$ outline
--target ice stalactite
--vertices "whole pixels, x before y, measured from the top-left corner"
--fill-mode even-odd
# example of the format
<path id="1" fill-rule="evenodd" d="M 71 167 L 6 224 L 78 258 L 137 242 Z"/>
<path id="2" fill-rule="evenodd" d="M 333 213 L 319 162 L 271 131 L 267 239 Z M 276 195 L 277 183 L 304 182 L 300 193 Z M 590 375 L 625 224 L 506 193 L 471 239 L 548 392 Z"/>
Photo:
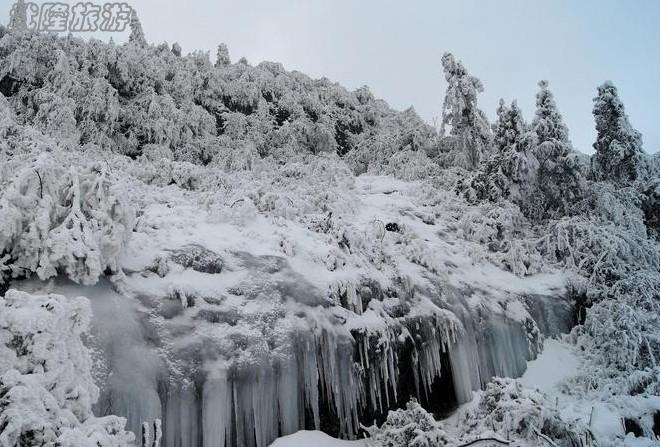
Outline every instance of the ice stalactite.
<path id="1" fill-rule="evenodd" d="M 500 314 L 492 313 L 487 316 L 481 315 L 476 311 L 469 311 L 465 308 L 455 308 L 455 312 L 462 324 L 462 330 L 456 341 L 449 349 L 454 385 L 458 404 L 472 400 L 472 391 L 481 389 L 494 377 L 520 377 L 526 369 L 526 362 L 536 356 L 538 349 L 538 339 L 534 338 L 538 333 L 527 328 L 525 323 L 509 319 Z M 534 325 L 530 319 L 528 323 Z"/>
<path id="2" fill-rule="evenodd" d="M 231 439 L 231 431 L 232 391 L 229 383 L 227 379 L 226 372 L 220 369 L 209 373 L 205 382 L 202 394 L 202 427 L 204 435 L 203 447 L 207 447 L 224 446 L 226 440 Z"/>
<path id="3" fill-rule="evenodd" d="M 365 385 L 363 386 L 364 394 L 361 398 L 362 402 L 368 402 L 372 408 L 382 412 L 388 409 L 397 399 L 398 360 L 396 339 L 400 332 L 390 327 L 386 327 L 384 333 L 376 333 L 360 332 L 352 334 L 356 343 L 357 354 L 359 361 L 356 365 L 359 375 L 364 379 Z M 383 401 L 383 390 L 385 394 Z"/>
<path id="4" fill-rule="evenodd" d="M 340 304 L 344 308 L 359 315 L 361 315 L 363 311 L 363 305 L 357 290 L 356 284 L 352 281 L 342 280 L 344 281 L 339 281 L 330 287 L 330 299 Z"/>

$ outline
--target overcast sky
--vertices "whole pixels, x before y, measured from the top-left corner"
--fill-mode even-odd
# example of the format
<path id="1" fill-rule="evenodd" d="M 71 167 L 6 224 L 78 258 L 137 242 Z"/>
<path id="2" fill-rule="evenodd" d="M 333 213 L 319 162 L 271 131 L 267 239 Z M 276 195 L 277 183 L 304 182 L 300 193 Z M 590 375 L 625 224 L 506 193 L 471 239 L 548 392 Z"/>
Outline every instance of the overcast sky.
<path id="1" fill-rule="evenodd" d="M 227 43 L 233 61 L 244 55 L 251 64 L 266 60 L 282 62 L 287 69 L 295 69 L 316 77 L 325 76 L 351 89 L 367 84 L 376 96 L 387 100 L 394 108 L 401 109 L 413 105 L 420 115 L 429 122 L 440 113 L 445 86 L 439 59 L 446 50 L 452 52 L 484 83 L 485 91 L 480 98 L 480 106 L 492 119 L 500 96 L 509 101 L 516 98 L 528 120 L 532 119 L 538 80 L 548 79 L 577 149 L 591 154 L 595 132 L 591 112 L 596 86 L 609 79 L 617 85 L 633 125 L 643 133 L 646 151 L 655 152 L 660 146 L 660 0 L 560 0 L 546 1 L 520 0 L 452 0 L 334 0 L 330 1 L 258 0 L 207 0 L 201 1 L 135 0 L 128 2 L 137 9 L 149 42 L 179 42 L 185 52 L 197 49 L 209 50 L 213 59 L 218 42 Z M 11 1 L 1 0 L 1 22 L 6 23 Z M 100 5 L 103 0 L 90 0 Z"/>

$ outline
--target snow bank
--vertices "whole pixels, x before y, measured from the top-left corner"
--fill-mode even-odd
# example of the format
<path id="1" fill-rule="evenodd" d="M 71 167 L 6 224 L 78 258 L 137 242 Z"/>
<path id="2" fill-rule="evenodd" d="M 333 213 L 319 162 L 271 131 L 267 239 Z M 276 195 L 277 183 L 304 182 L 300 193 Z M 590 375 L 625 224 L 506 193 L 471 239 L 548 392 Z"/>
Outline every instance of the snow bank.
<path id="1" fill-rule="evenodd" d="M 367 441 L 357 440 L 359 441 L 346 441 L 333 438 L 324 433 L 316 431 L 300 431 L 293 434 L 278 439 L 269 446 L 272 447 L 304 447 L 308 446 L 321 447 L 367 447 Z"/>

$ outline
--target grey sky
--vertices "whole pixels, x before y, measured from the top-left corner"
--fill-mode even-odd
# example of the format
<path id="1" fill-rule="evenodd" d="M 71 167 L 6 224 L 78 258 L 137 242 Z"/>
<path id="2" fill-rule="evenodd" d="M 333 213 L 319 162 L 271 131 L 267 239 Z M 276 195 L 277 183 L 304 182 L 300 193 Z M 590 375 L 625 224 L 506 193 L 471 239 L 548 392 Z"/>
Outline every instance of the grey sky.
<path id="1" fill-rule="evenodd" d="M 443 51 L 453 52 L 486 86 L 479 105 L 492 119 L 499 98 L 517 99 L 528 120 L 532 118 L 538 79 L 548 79 L 577 148 L 590 154 L 595 132 L 591 113 L 592 101 L 597 85 L 609 78 L 617 85 L 633 125 L 644 134 L 645 150 L 654 152 L 660 149 L 660 31 L 660 0 L 557 0 L 549 1 L 499 0 L 495 1 L 455 0 L 451 1 L 415 0 L 410 1 L 372 0 L 299 1 L 291 0 L 212 0 L 193 2 L 166 0 L 136 0 L 128 2 L 137 9 L 149 42 L 178 41 L 186 52 L 196 49 L 209 50 L 214 59 L 216 44 L 226 42 L 233 61 L 244 55 L 252 64 L 267 60 L 282 62 L 287 69 L 296 69 L 315 77 L 325 76 L 352 89 L 367 84 L 374 93 L 399 110 L 412 105 L 428 121 L 439 115 L 445 88 L 440 62 Z M 0 0 L 2 22 L 7 23 L 8 0 Z"/>

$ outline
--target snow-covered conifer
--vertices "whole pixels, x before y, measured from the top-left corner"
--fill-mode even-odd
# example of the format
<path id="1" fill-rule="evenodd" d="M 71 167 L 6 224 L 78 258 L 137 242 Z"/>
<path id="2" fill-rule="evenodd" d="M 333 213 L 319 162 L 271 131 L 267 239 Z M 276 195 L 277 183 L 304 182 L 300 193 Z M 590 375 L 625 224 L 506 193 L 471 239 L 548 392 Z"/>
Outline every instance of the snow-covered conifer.
<path id="1" fill-rule="evenodd" d="M 181 57 L 181 52 L 182 50 L 180 45 L 178 42 L 174 42 L 174 43 L 171 50 L 172 54 L 173 54 L 178 57 Z"/>
<path id="2" fill-rule="evenodd" d="M 469 75 L 462 63 L 449 53 L 445 53 L 442 58 L 442 63 L 446 80 L 448 84 L 443 107 L 442 122 L 442 134 L 446 133 L 446 127 L 450 128 L 449 135 L 455 139 L 461 152 L 460 157 L 460 164 L 469 169 L 476 169 L 479 165 L 488 155 L 490 143 L 490 135 L 488 122 L 485 113 L 477 107 L 477 94 L 483 91 L 483 86 L 480 80 L 473 76 Z"/>
<path id="3" fill-rule="evenodd" d="M 525 205 L 535 186 L 538 163 L 531 151 L 534 142 L 534 138 L 524 120 L 520 109 L 514 100 L 509 108 L 501 99 L 497 111 L 498 118 L 493 127 L 493 134 L 494 152 L 474 178 L 472 184 L 478 199 L 496 201 L 500 199 L 509 199 L 521 205 Z"/>
<path id="4" fill-rule="evenodd" d="M 17 0 L 12 7 L 10 13 L 10 17 L 9 28 L 14 32 L 19 32 L 26 31 L 28 28 L 27 5 L 24 0 Z"/>
<path id="5" fill-rule="evenodd" d="M 646 158 L 642 146 L 642 135 L 631 126 L 623 104 L 619 97 L 617 89 L 612 82 L 608 81 L 598 87 L 598 94 L 594 99 L 594 106 L 593 113 L 596 123 L 597 139 L 593 146 L 596 152 L 592 158 L 592 175 L 597 180 L 605 180 L 624 184 L 642 180 L 647 174 Z"/>
<path id="6" fill-rule="evenodd" d="M 221 67 L 230 65 L 231 61 L 228 48 L 225 43 L 219 43 L 217 50 L 215 67 Z"/>
<path id="7" fill-rule="evenodd" d="M 536 143 L 534 147 L 534 153 L 539 163 L 537 182 L 539 191 L 537 217 L 548 217 L 566 214 L 572 204 L 576 202 L 582 195 L 584 184 L 584 180 L 579 168 L 579 162 L 569 139 L 568 131 L 557 108 L 552 92 L 548 89 L 548 81 L 539 81 L 540 89 L 536 97 L 536 112 L 531 127 L 536 136 Z"/>
<path id="8" fill-rule="evenodd" d="M 130 24 L 130 29 L 129 42 L 133 43 L 141 47 L 146 47 L 147 43 L 141 23 L 137 15 L 137 12 L 133 9 L 131 13 Z"/>

